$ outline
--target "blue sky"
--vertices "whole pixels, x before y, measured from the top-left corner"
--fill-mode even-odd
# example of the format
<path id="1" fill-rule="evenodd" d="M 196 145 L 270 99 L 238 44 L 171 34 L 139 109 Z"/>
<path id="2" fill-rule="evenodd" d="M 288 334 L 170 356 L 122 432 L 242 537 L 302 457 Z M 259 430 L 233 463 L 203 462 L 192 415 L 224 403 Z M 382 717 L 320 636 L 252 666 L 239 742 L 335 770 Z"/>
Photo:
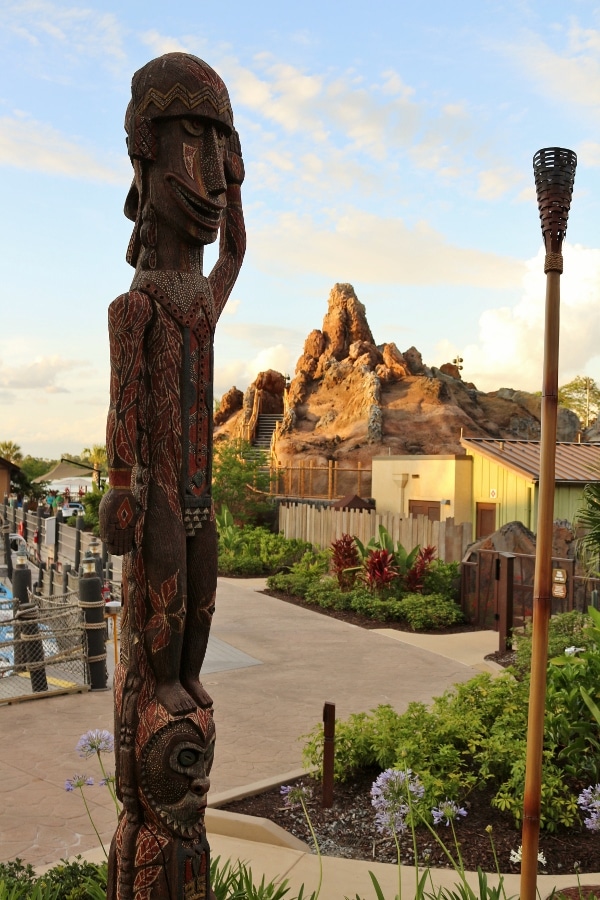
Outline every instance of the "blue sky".
<path id="1" fill-rule="evenodd" d="M 460 0 L 455 3 L 359 2 L 192 2 L 63 3 L 40 0 L 0 0 L 0 235 L 2 249 L 0 359 L 0 440 L 16 440 L 27 454 L 54 456 L 103 441 L 108 395 L 107 306 L 129 286 L 132 274 L 124 259 L 131 226 L 121 211 L 132 173 L 124 142 L 123 120 L 132 73 L 152 57 L 179 48 L 198 54 L 220 72 L 229 89 L 246 165 L 244 192 L 248 247 L 245 263 L 216 334 L 216 395 L 235 384 L 243 390 L 261 369 L 272 367 L 292 375 L 306 335 L 321 324 L 332 284 L 350 281 L 364 304 L 376 342 L 394 341 L 402 351 L 415 344 L 429 365 L 439 365 L 459 354 L 465 359 L 463 376 L 481 388 L 540 388 L 544 283 L 540 230 L 532 174 L 532 156 L 538 148 L 557 145 L 576 150 L 579 158 L 562 282 L 561 383 L 581 373 L 600 379 L 600 6 L 590 1 Z"/>

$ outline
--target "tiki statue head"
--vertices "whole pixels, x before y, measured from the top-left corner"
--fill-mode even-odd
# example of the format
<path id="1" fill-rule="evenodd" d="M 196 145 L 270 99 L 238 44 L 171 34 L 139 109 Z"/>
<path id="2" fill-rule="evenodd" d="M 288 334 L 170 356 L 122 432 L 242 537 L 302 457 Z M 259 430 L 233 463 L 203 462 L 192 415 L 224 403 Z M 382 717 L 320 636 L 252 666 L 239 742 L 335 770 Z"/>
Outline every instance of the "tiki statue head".
<path id="1" fill-rule="evenodd" d="M 190 840 L 198 838 L 204 831 L 204 816 L 210 782 L 208 777 L 212 766 L 214 751 L 214 727 L 209 728 L 205 736 L 189 718 L 167 724 L 152 735 L 143 749 L 138 762 L 138 780 L 142 803 L 157 823 L 181 838 Z"/>
<path id="2" fill-rule="evenodd" d="M 132 96 L 125 118 L 128 151 L 134 166 L 135 177 L 125 205 L 125 214 L 136 223 L 126 259 L 136 267 L 141 248 L 145 249 L 144 267 L 155 268 L 157 233 L 167 246 L 175 240 L 198 247 L 215 241 L 226 204 L 225 152 L 234 135 L 232 111 L 226 87 L 215 71 L 202 60 L 186 53 L 170 53 L 151 61 L 135 73 L 132 80 Z"/>

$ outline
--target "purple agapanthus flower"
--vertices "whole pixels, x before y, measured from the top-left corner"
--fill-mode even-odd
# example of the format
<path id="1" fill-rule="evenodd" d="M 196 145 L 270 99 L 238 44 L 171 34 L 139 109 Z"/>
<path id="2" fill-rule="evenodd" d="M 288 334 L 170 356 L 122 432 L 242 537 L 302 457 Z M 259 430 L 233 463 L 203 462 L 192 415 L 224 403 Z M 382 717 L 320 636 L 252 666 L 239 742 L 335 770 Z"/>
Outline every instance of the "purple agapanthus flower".
<path id="1" fill-rule="evenodd" d="M 77 788 L 81 788 L 84 786 L 92 786 L 94 783 L 94 779 L 83 774 L 75 774 L 71 779 L 67 779 L 65 783 L 65 791 L 70 792 Z"/>
<path id="2" fill-rule="evenodd" d="M 81 736 L 77 744 L 76 749 L 81 758 L 86 758 L 103 752 L 112 753 L 114 749 L 114 737 L 108 730 L 93 729 Z"/>
<path id="3" fill-rule="evenodd" d="M 445 825 L 449 826 L 451 821 L 458 821 L 459 816 L 466 816 L 467 812 L 464 808 L 460 807 L 452 800 L 446 799 L 437 807 L 432 809 L 432 813 L 434 824 L 438 826 L 445 818 Z"/>
<path id="4" fill-rule="evenodd" d="M 306 800 L 308 797 L 308 791 L 303 785 L 299 784 L 300 785 L 291 785 L 281 786 L 280 790 L 285 806 L 291 809 L 302 805 L 302 800 Z"/>
<path id="5" fill-rule="evenodd" d="M 371 791 L 372 804 L 376 812 L 375 820 L 378 831 L 383 834 L 387 833 L 394 834 L 404 833 L 407 829 L 406 818 L 410 810 L 409 799 L 409 793 L 416 801 L 424 796 L 424 787 L 410 769 L 402 770 L 390 768 L 381 773 L 373 784 Z"/>
<path id="6" fill-rule="evenodd" d="M 583 812 L 587 813 L 588 817 L 583 821 L 587 828 L 592 831 L 600 831 L 600 784 L 596 784 L 595 786 L 591 786 L 583 790 L 578 799 L 578 804 Z"/>
<path id="7" fill-rule="evenodd" d="M 99 782 L 100 787 L 109 786 L 115 784 L 115 775 L 109 772 Z"/>

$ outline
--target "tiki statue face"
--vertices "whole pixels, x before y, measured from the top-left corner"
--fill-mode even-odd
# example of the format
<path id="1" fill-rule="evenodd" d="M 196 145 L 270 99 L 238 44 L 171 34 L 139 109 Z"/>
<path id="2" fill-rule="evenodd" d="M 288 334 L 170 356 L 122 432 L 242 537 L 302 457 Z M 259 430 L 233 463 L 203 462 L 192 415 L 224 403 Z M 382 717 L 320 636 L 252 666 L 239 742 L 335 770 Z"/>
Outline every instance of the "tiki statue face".
<path id="1" fill-rule="evenodd" d="M 186 243 L 197 246 L 211 243 L 216 240 L 226 202 L 227 185 L 224 170 L 225 144 L 233 130 L 233 115 L 225 85 L 215 71 L 200 59 L 185 53 L 171 53 L 154 60 L 135 73 L 132 82 L 132 99 L 127 110 L 125 122 L 128 150 L 134 164 L 135 178 L 125 206 L 125 214 L 137 223 L 127 260 L 135 266 L 141 243 L 147 248 L 155 246 L 157 229 L 174 233 Z"/>
<path id="2" fill-rule="evenodd" d="M 206 796 L 210 786 L 209 776 L 214 754 L 214 728 L 205 738 L 197 727 L 188 720 L 167 724 L 150 738 L 139 760 L 139 778 L 143 799 L 154 815 L 166 828 L 178 836 L 187 840 L 197 838 L 203 834 Z"/>

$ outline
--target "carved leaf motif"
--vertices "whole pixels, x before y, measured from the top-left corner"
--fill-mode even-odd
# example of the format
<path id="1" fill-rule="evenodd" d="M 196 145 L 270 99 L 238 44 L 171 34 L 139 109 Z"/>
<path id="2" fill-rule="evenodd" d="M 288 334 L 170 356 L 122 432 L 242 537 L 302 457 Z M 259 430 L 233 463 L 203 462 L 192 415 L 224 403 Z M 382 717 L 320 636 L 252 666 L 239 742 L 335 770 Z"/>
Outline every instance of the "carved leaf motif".
<path id="1" fill-rule="evenodd" d="M 147 625 L 148 630 L 157 632 L 152 643 L 152 653 L 157 652 L 169 644 L 172 631 L 180 633 L 183 629 L 185 614 L 185 604 L 182 596 L 179 609 L 170 612 L 170 607 L 177 603 L 177 585 L 179 573 L 178 571 L 163 582 L 158 593 L 149 584 L 148 587 L 150 600 L 154 613 Z"/>
<path id="2" fill-rule="evenodd" d="M 153 871 L 155 868 L 147 865 L 154 861 L 162 852 L 163 847 L 168 843 L 167 838 L 159 834 L 154 834 L 144 828 L 140 832 L 137 843 L 135 861 L 136 868 L 144 866 L 146 871 Z M 142 886 L 148 885 L 151 881 L 144 881 Z M 136 874 L 136 884 L 137 878 L 142 872 Z M 156 877 L 155 873 L 152 882 Z"/>

